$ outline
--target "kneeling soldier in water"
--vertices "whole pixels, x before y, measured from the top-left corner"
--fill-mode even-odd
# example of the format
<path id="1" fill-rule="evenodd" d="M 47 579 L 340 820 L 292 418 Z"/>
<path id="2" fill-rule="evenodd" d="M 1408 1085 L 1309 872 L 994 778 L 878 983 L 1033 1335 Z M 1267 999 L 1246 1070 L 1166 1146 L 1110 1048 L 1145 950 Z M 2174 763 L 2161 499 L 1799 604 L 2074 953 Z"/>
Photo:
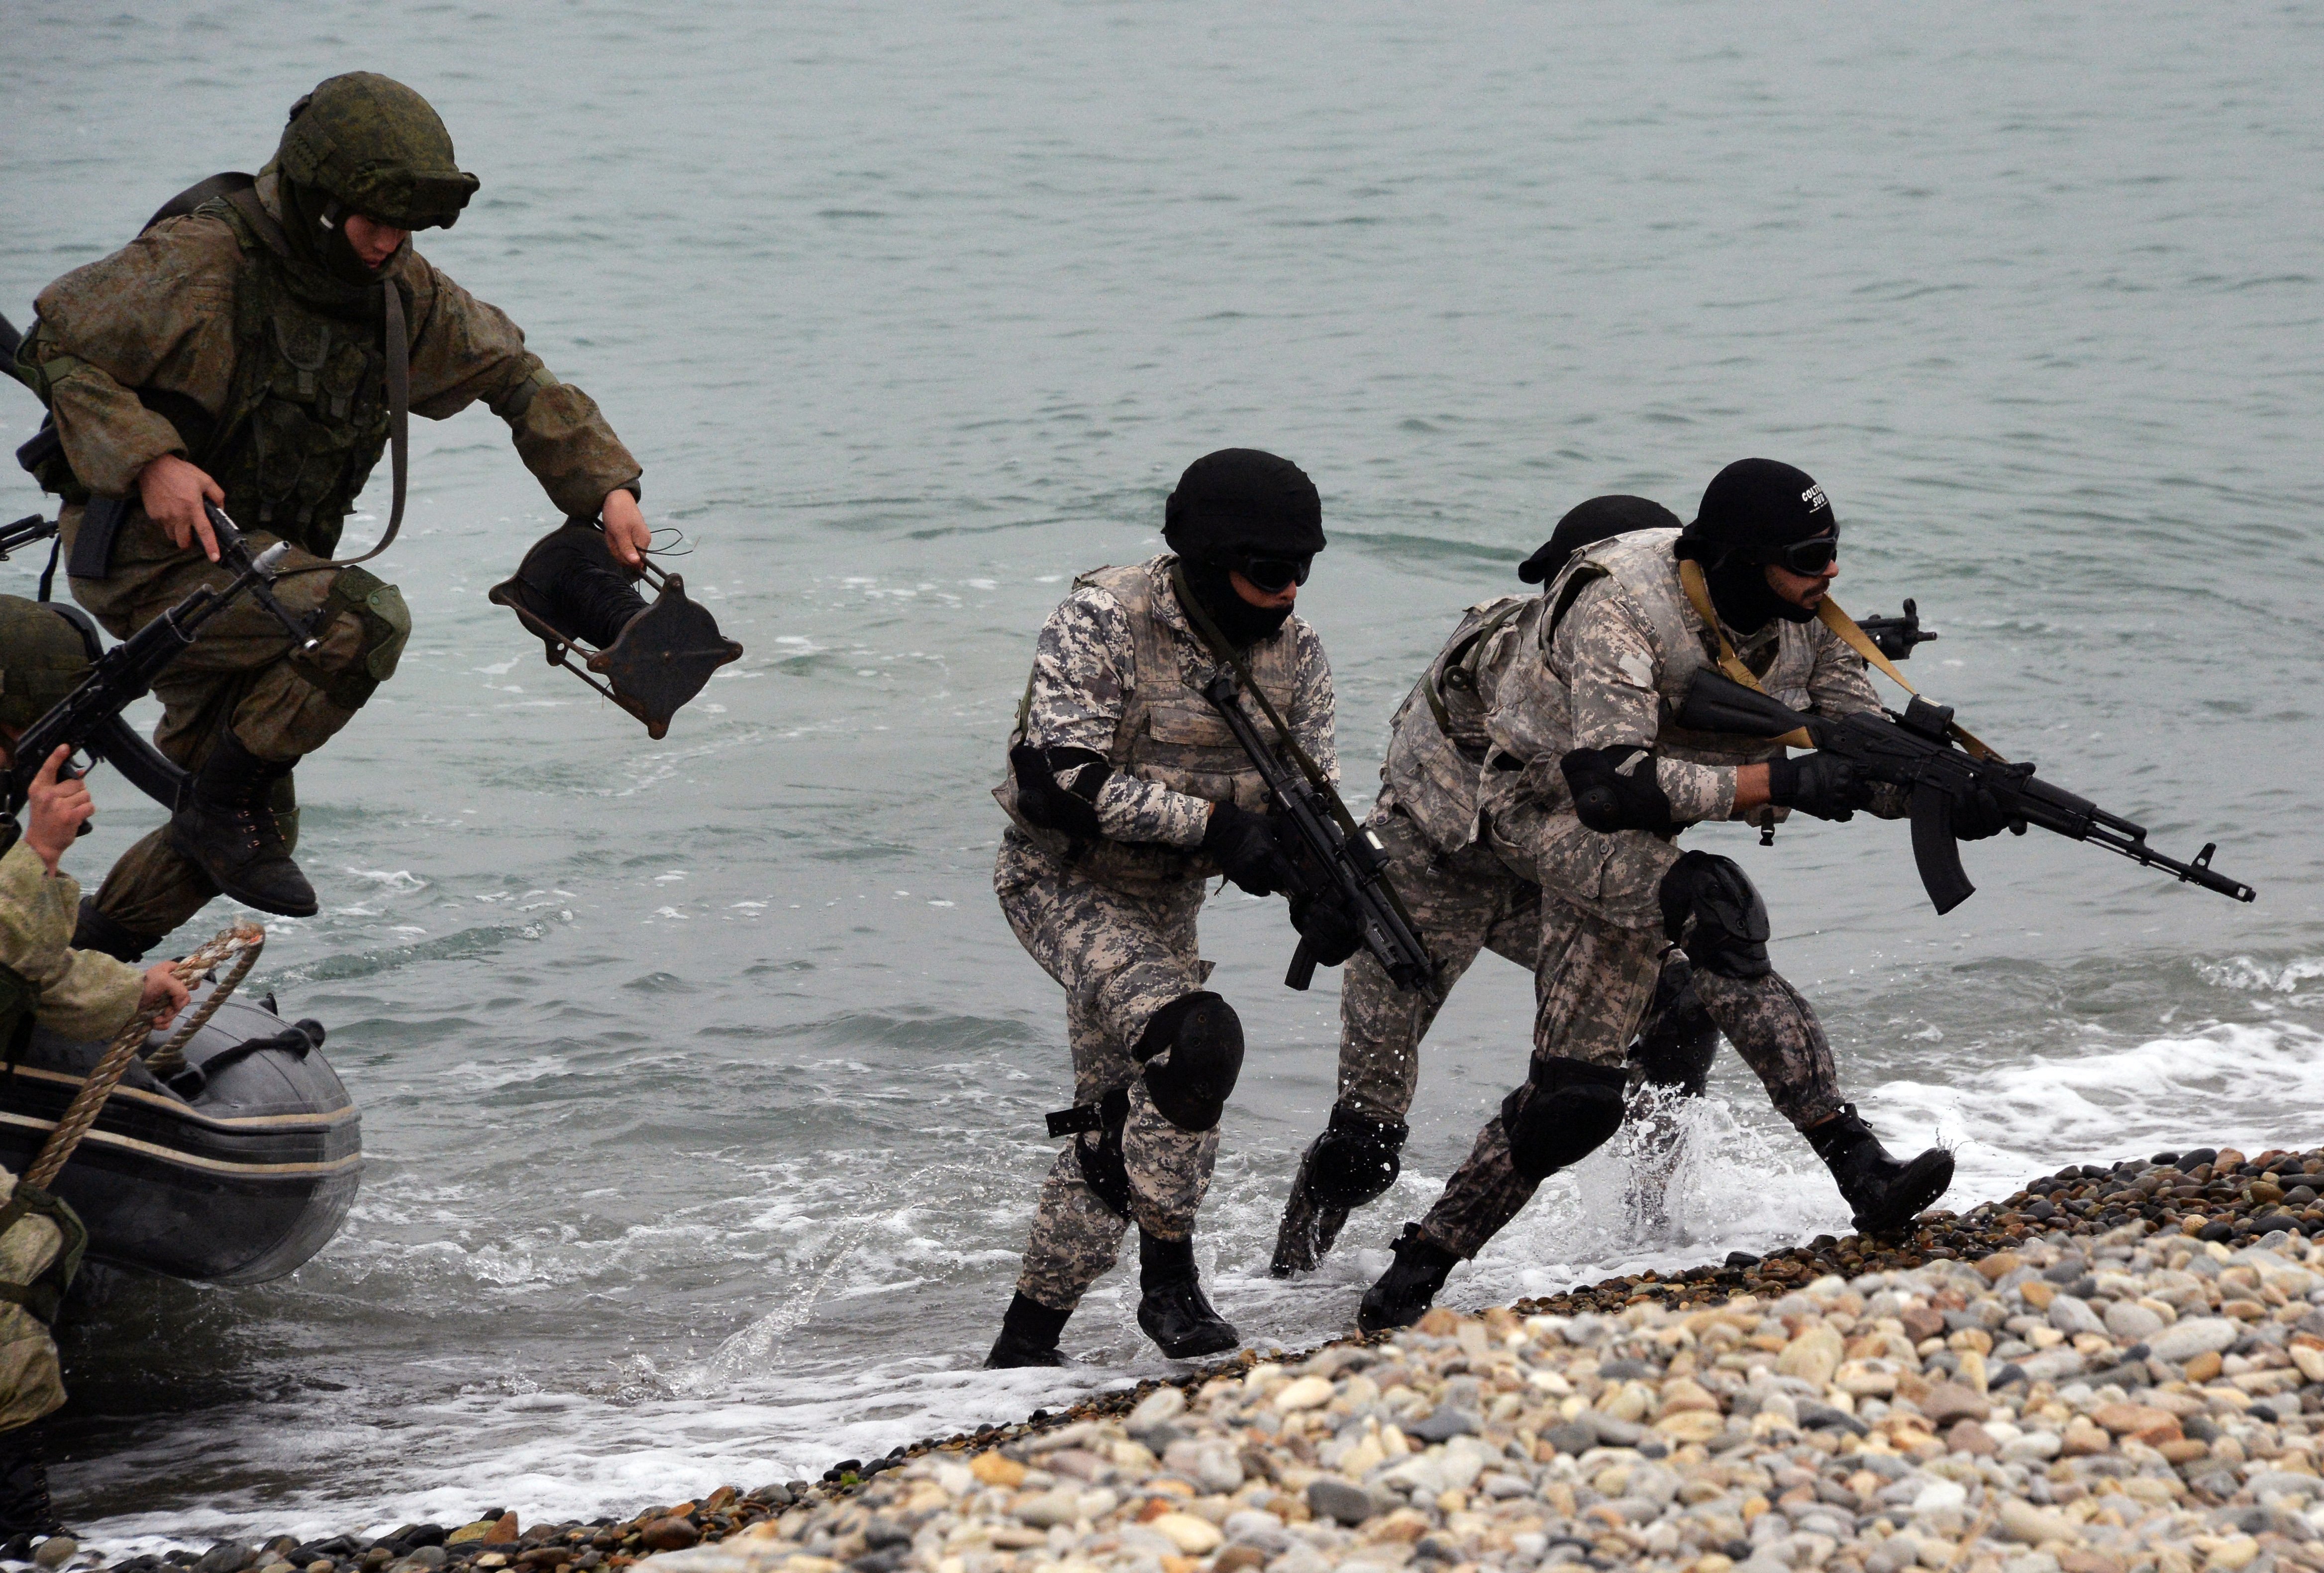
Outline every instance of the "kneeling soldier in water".
<path id="1" fill-rule="evenodd" d="M 1478 803 L 1493 852 L 1542 889 L 1534 1055 L 1526 1081 L 1509 1095 L 1434 1208 L 1394 1244 L 1395 1263 L 1364 1297 L 1359 1320 L 1366 1329 L 1409 1325 L 1427 1309 L 1456 1262 L 1471 1256 L 1520 1210 L 1544 1179 L 1578 1161 L 1612 1135 L 1624 1116 L 1625 1053 L 1673 943 L 1688 958 L 1701 1006 L 1757 1072 L 1775 1105 L 1829 1166 L 1862 1232 L 1899 1226 L 1935 1201 L 1951 1181 L 1952 1159 L 1940 1149 L 1898 1162 L 1840 1096 L 1828 1041 L 1809 1004 L 1770 967 L 1766 905 L 1733 861 L 1674 845 L 1684 828 L 1705 819 L 1746 819 L 1771 830 L 1777 808 L 1841 820 L 1859 809 L 1902 818 L 1902 793 L 1863 784 L 1843 763 L 1816 752 L 1794 759 L 1761 739 L 1682 731 L 1672 719 L 1695 671 L 1716 663 L 1799 708 L 1837 717 L 1877 707 L 1862 662 L 1815 613 L 1837 569 L 1838 526 L 1821 486 L 1789 465 L 1747 458 L 1713 478 L 1692 525 L 1620 535 L 1566 564 L 1546 594 L 1527 660 L 1504 677 L 1486 721 L 1491 752 Z M 1997 833 L 2006 822 L 1989 798 L 1955 803 L 1956 831 L 1966 839 Z"/>
<path id="2" fill-rule="evenodd" d="M 76 777 L 60 776 L 67 751 L 60 747 L 45 763 L 31 787 L 22 834 L 12 819 L 0 825 L 0 1040 L 14 1047 L 35 1022 L 75 1040 L 110 1040 L 140 1013 L 165 1026 L 189 994 L 165 963 L 142 973 L 112 957 L 68 947 L 79 900 L 77 884 L 60 870 L 60 861 L 94 811 L 87 786 Z M 65 1396 L 56 1347 L 47 1325 L 54 1306 L 27 1304 L 10 1291 L 51 1281 L 59 1293 L 77 1260 L 78 1224 L 60 1204 L 45 1199 L 0 1229 L 0 1557 L 25 1557 L 25 1537 L 57 1533 L 60 1528 L 51 1507 L 43 1455 L 30 1424 L 62 1405 Z M 72 689 L 89 664 L 83 636 L 56 609 L 13 597 L 0 597 L 0 763 L 8 763 L 17 734 Z M 0 1205 L 14 1195 L 16 1178 L 0 1170 Z"/>
<path id="3" fill-rule="evenodd" d="M 1338 1094 L 1326 1127 L 1302 1157 L 1270 1267 L 1277 1277 L 1314 1269 L 1333 1246 L 1351 1211 L 1384 1195 L 1397 1180 L 1419 1071 L 1419 1045 L 1452 986 L 1486 948 L 1533 971 L 1541 934 L 1541 889 L 1496 855 L 1479 825 L 1478 779 L 1489 752 L 1484 720 L 1507 674 L 1531 653 L 1545 598 L 1538 594 L 1505 597 L 1471 607 L 1393 717 L 1380 792 L 1366 825 L 1385 852 L 1388 874 L 1439 968 L 1435 991 L 1398 990 L 1371 955 L 1359 950 L 1348 963 L 1342 988 Z M 1689 987 L 1689 966 L 1683 953 L 1672 951 L 1653 1007 L 1629 1052 L 1638 1096 L 1671 1091 L 1701 1095 L 1719 1037 Z M 1572 508 L 1518 574 L 1531 585 L 1554 578 L 1576 551 L 1621 533 L 1681 525 L 1670 511 L 1643 497 L 1606 495 Z"/>
<path id="4" fill-rule="evenodd" d="M 1053 1134 L 1074 1134 L 1044 1183 L 1015 1295 L 988 1365 L 1060 1365 L 1059 1333 L 1088 1287 L 1114 1263 L 1126 1226 L 1139 1226 L 1142 1328 L 1174 1359 L 1231 1349 L 1240 1337 L 1206 1301 L 1197 1281 L 1191 1234 L 1215 1160 L 1220 1116 L 1240 1073 L 1245 1043 L 1234 1009 L 1205 985 L 1213 967 L 1199 957 L 1195 918 L 1215 874 L 1259 896 L 1290 888 L 1294 875 L 1271 831 L 1264 782 L 1200 690 L 1233 650 L 1321 770 L 1336 776 L 1332 679 L 1321 643 L 1292 606 L 1324 540 L 1314 485 L 1290 461 L 1254 450 L 1228 449 L 1192 464 L 1167 504 L 1165 538 L 1175 554 L 1085 574 L 1043 628 L 999 798 L 1010 817 L 994 871 L 999 902 L 1026 950 L 1065 988 L 1077 1108 L 1050 1117 Z M 1355 948 L 1355 933 L 1334 906 L 1300 905 L 1293 919 L 1331 965 Z"/>
<path id="5" fill-rule="evenodd" d="M 276 593 L 317 641 L 305 651 L 254 601 L 228 609 L 154 686 L 164 709 L 156 744 L 194 775 L 175 818 L 124 855 L 83 916 L 78 941 L 134 960 L 221 892 L 261 911 L 300 917 L 317 911 L 316 893 L 290 855 L 297 828 L 290 772 L 343 727 L 395 669 L 411 628 L 401 592 L 354 563 L 331 560 L 346 518 L 391 440 L 397 452 L 393 524 L 400 523 L 406 412 L 443 420 L 480 401 L 508 423 L 519 455 L 563 514 L 604 521 L 590 556 L 604 573 L 638 569 L 650 538 L 636 499 L 641 468 L 586 393 L 551 375 L 506 315 L 470 295 L 412 249 L 412 231 L 455 223 L 479 183 L 456 165 L 450 135 L 424 97 L 386 77 L 357 72 L 329 79 L 293 106 L 274 158 L 257 176 L 218 175 L 174 199 L 131 245 L 49 285 L 13 368 L 48 404 L 52 423 L 36 474 L 66 501 L 60 524 L 73 595 L 117 637 L 126 637 L 200 585 L 226 582 L 206 505 L 219 504 L 248 532 L 253 550 L 290 542 Z"/>

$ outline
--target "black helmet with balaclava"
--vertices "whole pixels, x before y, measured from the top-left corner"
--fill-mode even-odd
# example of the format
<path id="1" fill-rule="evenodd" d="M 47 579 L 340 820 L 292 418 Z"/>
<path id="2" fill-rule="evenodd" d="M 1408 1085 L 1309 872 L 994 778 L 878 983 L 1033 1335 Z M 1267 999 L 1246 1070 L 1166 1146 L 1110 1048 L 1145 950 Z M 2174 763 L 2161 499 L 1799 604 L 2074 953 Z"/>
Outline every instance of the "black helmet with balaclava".
<path id="1" fill-rule="evenodd" d="M 1257 588 L 1274 592 L 1305 580 L 1312 558 L 1324 547 L 1319 493 L 1307 475 L 1289 460 L 1257 449 L 1230 449 L 1208 454 L 1187 467 L 1166 504 L 1165 541 L 1183 560 L 1188 587 L 1222 634 L 1240 648 L 1277 633 L 1289 615 L 1289 607 L 1267 608 L 1251 606 L 1233 589 L 1229 575 L 1239 571 Z"/>
<path id="2" fill-rule="evenodd" d="M 69 694 L 86 675 L 91 664 L 90 638 L 58 607 L 13 596 L 0 596 L 0 724 L 17 730 L 29 726 Z"/>
<path id="3" fill-rule="evenodd" d="M 1522 581 L 1534 585 L 1553 579 L 1576 552 L 1615 536 L 1646 529 L 1680 529 L 1682 522 L 1665 507 L 1646 498 L 1627 495 L 1607 495 L 1591 498 L 1572 509 L 1558 523 L 1548 541 L 1517 569 Z"/>
<path id="4" fill-rule="evenodd" d="M 351 284 L 376 280 L 380 273 L 362 264 L 340 227 L 348 213 L 358 213 L 396 228 L 410 230 L 451 226 L 479 186 L 478 178 L 457 168 L 450 135 L 430 104 L 412 88 L 375 72 L 353 72 L 328 79 L 294 104 L 271 168 L 281 176 L 283 226 L 298 257 Z"/>
<path id="5" fill-rule="evenodd" d="M 1702 562 L 1715 607 L 1725 623 L 1746 634 L 1760 628 L 1772 617 L 1802 624 L 1817 615 L 1778 596 L 1767 583 L 1763 569 L 1771 563 L 1806 576 L 1821 572 L 1836 552 L 1839 525 L 1822 487 L 1795 467 L 1764 458 L 1746 458 L 1722 468 L 1706 489 L 1695 522 L 1686 526 L 1677 546 L 1677 555 Z"/>

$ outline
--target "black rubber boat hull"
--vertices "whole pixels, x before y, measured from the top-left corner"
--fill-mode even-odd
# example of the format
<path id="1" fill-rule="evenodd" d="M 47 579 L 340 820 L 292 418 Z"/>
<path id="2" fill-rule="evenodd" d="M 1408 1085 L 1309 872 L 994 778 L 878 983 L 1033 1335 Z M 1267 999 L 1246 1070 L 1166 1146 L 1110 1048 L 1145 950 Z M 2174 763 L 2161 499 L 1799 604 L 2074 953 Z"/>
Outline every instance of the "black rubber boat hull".
<path id="1" fill-rule="evenodd" d="M 54 1187 L 90 1231 L 89 1258 L 124 1269 L 221 1284 L 249 1284 L 281 1277 L 307 1261 L 336 1235 L 356 1195 L 362 1169 L 360 1114 L 318 1048 L 267 1047 L 239 1053 L 249 1042 L 281 1037 L 289 1024 L 263 1005 L 237 995 L 228 1001 L 185 1049 L 188 1062 L 208 1078 L 187 1098 L 134 1065 Z M 13 1077 L 0 1076 L 0 1164 L 21 1175 L 29 1165 L 105 1045 L 68 1040 L 40 1029 Z"/>

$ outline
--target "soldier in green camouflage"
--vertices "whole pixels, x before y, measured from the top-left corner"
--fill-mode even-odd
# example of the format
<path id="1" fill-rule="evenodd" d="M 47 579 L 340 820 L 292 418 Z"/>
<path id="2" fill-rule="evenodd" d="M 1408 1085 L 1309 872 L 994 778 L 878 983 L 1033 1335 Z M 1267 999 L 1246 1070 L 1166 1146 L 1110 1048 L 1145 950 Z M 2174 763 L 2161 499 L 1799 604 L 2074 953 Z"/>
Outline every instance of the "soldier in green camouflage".
<path id="1" fill-rule="evenodd" d="M 74 1039 L 107 1041 L 139 1013 L 163 1026 L 187 1001 L 188 992 L 166 963 L 141 972 L 112 957 L 70 947 L 79 888 L 60 865 L 95 809 L 85 783 L 63 771 L 68 751 L 60 746 L 44 763 L 29 788 L 23 821 L 0 820 L 0 1042 L 38 1024 Z M 23 1561 L 29 1555 L 28 1537 L 55 1534 L 60 1528 L 50 1502 L 43 1453 L 33 1422 L 60 1407 L 66 1399 L 58 1352 L 49 1325 L 56 1311 L 49 1290 L 60 1295 L 71 1276 L 86 1236 L 69 1206 L 0 1170 L 0 1283 L 31 1294 L 0 1296 L 0 1558 Z M 0 596 L 0 765 L 10 764 L 17 734 L 72 691 L 90 665 L 84 636 L 57 607 Z"/>
<path id="2" fill-rule="evenodd" d="M 316 911 L 315 893 L 290 855 L 297 829 L 291 770 L 345 726 L 395 669 L 410 625 L 400 591 L 364 569 L 332 561 L 344 523 L 405 409 L 441 420 L 481 401 L 509 424 L 517 451 L 563 514 L 601 517 L 612 558 L 633 570 L 649 539 L 638 504 L 641 468 L 586 393 L 551 375 L 506 315 L 470 295 L 412 249 L 411 232 L 455 222 L 479 183 L 456 165 L 448 133 L 424 97 L 385 77 L 358 72 L 329 79 L 293 106 L 275 156 L 256 177 L 218 176 L 183 194 L 128 246 L 50 285 L 13 368 L 48 404 L 58 449 L 41 478 L 66 500 L 60 523 L 73 595 L 117 636 L 127 636 L 199 585 L 225 583 L 205 504 L 221 504 L 261 549 L 278 537 L 291 545 L 277 595 L 318 636 L 315 649 L 297 650 L 281 625 L 247 599 L 219 615 L 155 686 L 165 708 L 156 744 L 193 773 L 189 802 L 119 861 L 82 918 L 81 942 L 137 958 L 220 892 L 264 911 L 295 916 Z"/>
<path id="3" fill-rule="evenodd" d="M 1253 450 L 1228 449 L 1189 466 L 1167 505 L 1165 537 L 1176 554 L 1084 575 L 1042 629 L 998 799 L 1010 817 L 994 873 L 1001 906 L 1025 948 L 1065 990 L 1076 1106 L 1050 1116 L 1051 1134 L 1073 1136 L 1044 1183 L 1016 1291 L 987 1363 L 997 1367 L 1063 1363 L 1057 1337 L 1084 1291 L 1112 1265 L 1130 1224 L 1140 1234 L 1140 1327 L 1174 1359 L 1234 1347 L 1239 1337 L 1201 1293 L 1191 1235 L 1218 1150 L 1218 1121 L 1240 1070 L 1244 1039 L 1236 1012 L 1213 990 L 1195 930 L 1207 878 L 1221 874 L 1255 895 L 1289 889 L 1293 875 L 1268 823 L 1266 783 L 1200 689 L 1222 666 L 1237 661 L 1323 771 L 1336 774 L 1332 677 L 1315 632 L 1291 609 L 1323 537 L 1314 486 L 1289 461 Z M 1294 905 L 1294 921 L 1327 966 L 1344 960 L 1358 940 L 1345 915 L 1318 905 Z"/>
<path id="4" fill-rule="evenodd" d="M 1427 1309 L 1456 1262 L 1472 1255 L 1518 1212 L 1544 1179 L 1582 1160 L 1612 1135 L 1624 1118 L 1625 1054 L 1674 943 L 1688 958 L 1700 1005 L 1757 1072 L 1775 1105 L 1827 1163 L 1861 1231 L 1896 1226 L 1932 1203 L 1951 1181 L 1952 1159 L 1940 1149 L 1899 1162 L 1840 1096 L 1829 1044 L 1811 1006 L 1769 964 L 1765 902 L 1732 860 L 1676 847 L 1679 833 L 1702 820 L 1740 819 L 1769 827 L 1788 809 L 1840 820 L 1860 810 L 1899 818 L 1906 806 L 1895 790 L 1863 784 L 1843 763 L 1818 752 L 1790 759 L 1780 744 L 1683 729 L 1674 719 L 1693 673 L 1717 662 L 1797 708 L 1839 717 L 1877 706 L 1862 661 L 1816 613 L 1837 568 L 1838 525 L 1821 486 L 1789 465 L 1749 458 L 1714 477 L 1692 525 L 1628 533 L 1589 549 L 1563 566 L 1543 597 L 1531 650 L 1501 680 L 1484 721 L 1489 750 L 1476 803 L 1493 855 L 1540 888 L 1535 1046 L 1527 1080 L 1507 1097 L 1434 1208 L 1394 1244 L 1395 1263 L 1364 1297 L 1358 1320 L 1368 1330 L 1409 1324 Z M 1962 801 L 1954 807 L 1964 837 L 1993 834 L 2006 823 L 1994 804 Z"/>

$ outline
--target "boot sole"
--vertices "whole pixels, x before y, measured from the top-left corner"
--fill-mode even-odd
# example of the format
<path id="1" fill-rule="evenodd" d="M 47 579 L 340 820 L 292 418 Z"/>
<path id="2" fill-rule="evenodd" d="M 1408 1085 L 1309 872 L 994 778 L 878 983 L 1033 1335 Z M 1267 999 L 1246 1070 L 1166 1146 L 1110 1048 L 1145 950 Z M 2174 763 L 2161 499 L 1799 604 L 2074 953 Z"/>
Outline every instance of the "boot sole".
<path id="1" fill-rule="evenodd" d="M 1231 1351 L 1240 1346 L 1241 1340 L 1238 1332 L 1231 1327 L 1224 1327 L 1218 1332 L 1197 1335 L 1173 1345 L 1154 1340 L 1161 1353 L 1170 1359 L 1184 1359 Z"/>
<path id="2" fill-rule="evenodd" d="M 1877 1217 L 1857 1215 L 1851 1224 L 1859 1235 L 1885 1234 L 1907 1227 L 1947 1192 L 1954 1178 L 1955 1165 L 1950 1153 L 1941 1153 L 1925 1171 L 1921 1171 L 1922 1159 L 1908 1166 L 1905 1178 L 1914 1184 L 1893 1207 Z"/>
<path id="3" fill-rule="evenodd" d="M 311 897 L 303 907 L 295 907 L 260 898 L 244 888 L 237 888 L 212 870 L 189 844 L 186 837 L 172 825 L 169 841 L 172 848 L 190 862 L 217 886 L 221 893 L 243 904 L 270 914 L 295 918 L 313 917 L 319 911 L 318 901 Z"/>

